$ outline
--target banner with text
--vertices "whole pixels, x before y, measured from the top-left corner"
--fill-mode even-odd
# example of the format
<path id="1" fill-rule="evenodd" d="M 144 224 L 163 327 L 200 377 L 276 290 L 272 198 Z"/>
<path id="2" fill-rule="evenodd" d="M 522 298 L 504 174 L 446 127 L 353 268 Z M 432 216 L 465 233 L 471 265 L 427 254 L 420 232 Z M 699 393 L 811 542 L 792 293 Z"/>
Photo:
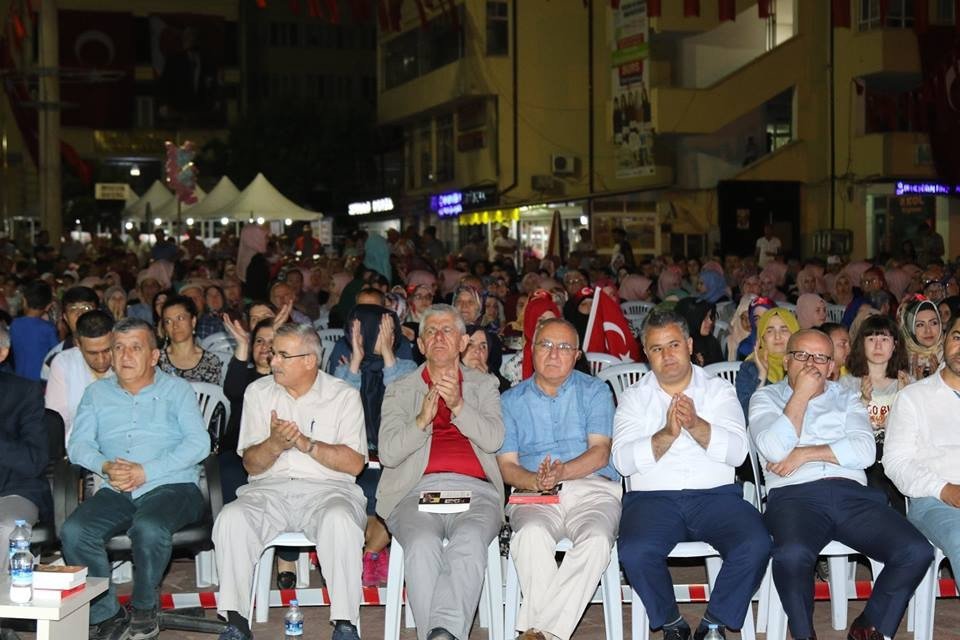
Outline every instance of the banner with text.
<path id="1" fill-rule="evenodd" d="M 621 0 L 618 8 L 612 9 L 611 73 L 612 123 L 613 140 L 616 162 L 616 176 L 621 179 L 655 174 L 653 150 L 653 130 L 651 122 L 651 107 L 648 95 L 649 81 L 645 66 L 649 56 L 647 0 Z"/>

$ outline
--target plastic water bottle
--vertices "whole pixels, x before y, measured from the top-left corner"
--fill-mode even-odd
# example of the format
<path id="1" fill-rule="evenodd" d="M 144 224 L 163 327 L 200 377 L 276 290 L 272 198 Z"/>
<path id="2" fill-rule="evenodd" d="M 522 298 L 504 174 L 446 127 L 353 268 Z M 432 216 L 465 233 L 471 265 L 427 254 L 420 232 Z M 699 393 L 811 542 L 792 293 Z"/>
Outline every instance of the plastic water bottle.
<path id="1" fill-rule="evenodd" d="M 294 639 L 299 640 L 303 637 L 304 629 L 304 617 L 302 612 L 299 607 L 297 600 L 291 600 L 289 608 L 284 617 L 285 639 L 290 640 Z"/>
<path id="2" fill-rule="evenodd" d="M 12 562 L 14 554 L 19 550 L 25 550 L 29 553 L 32 536 L 32 531 L 26 520 L 16 520 L 14 529 L 11 533 L 9 539 L 8 566 L 8 571 L 12 571 Z"/>
<path id="3" fill-rule="evenodd" d="M 28 603 L 32 600 L 33 584 L 33 563 L 34 559 L 29 549 L 17 549 L 10 562 L 11 571 L 10 588 L 9 597 L 11 602 L 18 603 Z"/>
<path id="4" fill-rule="evenodd" d="M 719 629 L 717 624 L 708 624 L 708 633 L 704 636 L 704 640 L 723 640 L 723 636 L 720 634 Z"/>

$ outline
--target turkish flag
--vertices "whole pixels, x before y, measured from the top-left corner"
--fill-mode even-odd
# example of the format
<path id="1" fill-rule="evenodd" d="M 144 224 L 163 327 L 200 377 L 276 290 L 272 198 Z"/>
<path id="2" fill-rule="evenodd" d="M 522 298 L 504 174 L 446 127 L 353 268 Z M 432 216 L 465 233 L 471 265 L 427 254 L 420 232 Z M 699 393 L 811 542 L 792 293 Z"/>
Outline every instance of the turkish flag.
<path id="1" fill-rule="evenodd" d="M 683 5 L 683 17 L 700 17 L 700 0 L 684 0 Z"/>
<path id="2" fill-rule="evenodd" d="M 621 359 L 625 362 L 639 361 L 640 351 L 639 346 L 633 334 L 629 323 L 625 317 L 618 303 L 597 286 L 594 292 L 594 296 L 584 341 L 584 352 L 605 353 Z"/>

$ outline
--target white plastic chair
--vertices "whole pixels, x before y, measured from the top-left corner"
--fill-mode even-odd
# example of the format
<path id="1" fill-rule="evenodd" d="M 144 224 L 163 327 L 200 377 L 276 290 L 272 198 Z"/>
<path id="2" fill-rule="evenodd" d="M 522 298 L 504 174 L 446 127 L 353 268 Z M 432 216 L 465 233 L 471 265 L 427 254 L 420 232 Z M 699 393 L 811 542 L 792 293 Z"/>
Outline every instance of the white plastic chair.
<path id="1" fill-rule="evenodd" d="M 204 422 L 211 436 L 213 453 L 218 453 L 221 439 L 229 421 L 231 407 L 221 387 L 210 383 L 198 382 L 190 382 L 196 395 Z"/>
<path id="2" fill-rule="evenodd" d="M 336 344 L 345 334 L 343 329 L 334 328 L 336 329 L 325 329 L 317 331 L 324 350 L 321 365 L 321 370 L 326 370 L 330 356 Z"/>
<path id="3" fill-rule="evenodd" d="M 480 604 L 481 610 L 485 609 L 486 613 L 481 613 L 481 624 L 485 618 L 490 625 L 488 636 L 489 640 L 504 640 L 502 590 L 502 570 L 499 546 L 499 536 L 496 536 L 488 546 L 487 557 L 487 566 Z M 393 537 L 390 548 L 387 588 L 384 617 L 384 640 L 398 640 L 400 635 L 400 620 L 405 578 L 404 573 L 403 550 L 397 539 Z M 412 622 L 408 603 L 408 620 Z"/>
<path id="4" fill-rule="evenodd" d="M 600 585 L 604 611 L 604 623 L 607 640 L 623 640 L 622 617 L 622 598 L 618 551 L 615 543 L 611 551 L 610 561 L 601 578 Z M 505 606 L 504 631 L 507 637 L 512 637 L 516 629 L 516 621 L 521 601 L 521 593 L 517 571 L 511 555 L 507 560 L 507 572 L 504 602 Z M 570 539 L 563 539 L 556 544 L 556 552 L 566 552 L 573 548 Z"/>
<path id="5" fill-rule="evenodd" d="M 716 313 L 717 319 L 729 324 L 736 309 L 737 303 L 730 301 L 724 301 L 716 304 Z"/>
<path id="6" fill-rule="evenodd" d="M 730 325 L 728 322 L 717 319 L 714 324 L 713 334 L 717 339 L 720 345 L 723 356 L 726 360 L 728 348 L 727 343 L 727 338 L 730 332 Z"/>
<path id="7" fill-rule="evenodd" d="M 644 313 L 639 314 L 624 314 L 631 328 L 632 332 L 636 335 L 640 335 L 645 320 L 648 314 Z"/>
<path id="8" fill-rule="evenodd" d="M 834 323 L 841 323 L 844 314 L 846 309 L 845 305 L 831 304 L 827 304 L 827 321 Z"/>
<path id="9" fill-rule="evenodd" d="M 622 310 L 625 315 L 645 315 L 652 311 L 656 306 L 654 303 L 645 301 L 625 301 L 620 304 Z"/>
<path id="10" fill-rule="evenodd" d="M 726 361 L 722 362 L 713 363 L 704 367 L 704 371 L 709 375 L 714 375 L 722 378 L 733 384 L 735 384 L 738 373 L 742 363 L 741 361 L 736 361 L 730 362 Z"/>
<path id="11" fill-rule="evenodd" d="M 267 622 L 269 614 L 270 583 L 276 547 L 316 547 L 314 543 L 301 532 L 285 532 L 280 534 L 266 544 L 256 565 L 250 597 L 250 611 L 255 614 L 255 620 L 258 624 Z M 297 571 L 297 588 L 303 588 L 309 587 L 309 575 L 310 565 L 308 552 L 302 552 L 298 558 Z"/>
<path id="12" fill-rule="evenodd" d="M 597 377 L 610 385 L 614 393 L 615 401 L 618 404 L 623 391 L 638 381 L 649 372 L 649 367 L 644 363 L 625 363 L 606 367 L 597 374 Z"/>
<path id="13" fill-rule="evenodd" d="M 592 375 L 596 376 L 602 370 L 607 366 L 618 365 L 625 362 L 614 356 L 605 353 L 593 352 L 586 352 L 584 355 L 589 364 Z"/>
<path id="14" fill-rule="evenodd" d="M 318 332 L 322 330 L 326 330 L 328 328 L 329 320 L 329 311 L 321 308 L 318 318 L 313 322 L 313 326 Z"/>
<path id="15" fill-rule="evenodd" d="M 940 549 L 934 546 L 935 554 L 934 560 L 917 589 L 908 609 L 908 630 L 913 630 L 915 640 L 932 640 L 934 636 L 934 618 L 936 601 L 939 594 L 939 574 L 940 566 L 946 558 L 944 552 Z"/>
<path id="16" fill-rule="evenodd" d="M 776 302 L 778 307 L 786 309 L 790 311 L 795 315 L 796 313 L 796 305 L 785 301 Z"/>
<path id="17" fill-rule="evenodd" d="M 200 342 L 200 347 L 208 351 L 228 351 L 232 354 L 235 347 L 235 342 L 231 336 L 224 332 L 218 332 L 204 338 Z"/>

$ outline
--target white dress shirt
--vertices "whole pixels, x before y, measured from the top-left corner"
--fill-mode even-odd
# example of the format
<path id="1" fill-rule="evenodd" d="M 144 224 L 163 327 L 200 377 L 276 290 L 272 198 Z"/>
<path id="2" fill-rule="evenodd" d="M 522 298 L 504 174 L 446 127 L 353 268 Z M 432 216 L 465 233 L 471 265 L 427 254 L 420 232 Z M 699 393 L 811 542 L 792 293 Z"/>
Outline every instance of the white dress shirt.
<path id="1" fill-rule="evenodd" d="M 865 408 L 860 401 L 858 393 L 851 392 L 837 382 L 827 382 L 824 392 L 808 401 L 799 437 L 793 424 L 782 412 L 794 393 L 786 378 L 781 382 L 758 389 L 751 398 L 749 410 L 749 429 L 758 450 L 768 490 L 829 478 L 847 478 L 866 485 L 866 476 L 863 470 L 876 462 L 876 446 L 874 434 Z M 779 462 L 786 458 L 795 447 L 829 445 L 839 464 L 822 461 L 804 463 L 789 476 L 784 477 L 766 469 L 766 462 Z"/>
<path id="2" fill-rule="evenodd" d="M 910 497 L 938 497 L 946 483 L 960 484 L 960 429 L 956 423 L 960 412 L 960 395 L 943 381 L 942 374 L 938 372 L 906 387 L 898 394 L 888 418 L 882 463 L 886 474 L 903 494 Z"/>
<path id="3" fill-rule="evenodd" d="M 96 380 L 94 373 L 87 365 L 79 348 L 74 347 L 60 352 L 53 359 L 50 366 L 50 373 L 45 392 L 45 407 L 59 413 L 63 419 L 65 431 L 65 442 L 68 440 L 81 399 L 86 388 Z M 108 377 L 114 375 L 111 368 L 104 377 Z"/>
<path id="4" fill-rule="evenodd" d="M 614 418 L 612 457 L 615 468 L 625 477 L 628 491 L 708 489 L 734 482 L 735 468 L 745 460 L 748 450 L 748 442 L 744 424 L 744 416 L 733 386 L 719 377 L 706 374 L 702 368 L 694 365 L 690 383 L 683 393 L 692 399 L 698 416 L 711 424 L 710 441 L 705 450 L 685 429 L 658 461 L 653 456 L 652 437 L 665 426 L 667 411 L 672 399 L 661 387 L 654 374 L 648 374 L 624 392 Z"/>
<path id="5" fill-rule="evenodd" d="M 316 379 L 310 390 L 298 399 L 291 396 L 285 388 L 275 382 L 272 375 L 261 378 L 248 386 L 245 392 L 237 452 L 242 457 L 245 450 L 266 440 L 270 435 L 271 411 L 275 410 L 279 419 L 295 421 L 302 434 L 313 440 L 333 445 L 344 444 L 367 458 L 367 438 L 362 405 L 358 391 L 346 383 L 318 370 Z M 307 454 L 294 447 L 281 453 L 272 466 L 260 474 L 249 476 L 250 481 L 278 478 L 292 479 L 356 481 L 353 475 L 331 469 L 317 462 Z"/>

